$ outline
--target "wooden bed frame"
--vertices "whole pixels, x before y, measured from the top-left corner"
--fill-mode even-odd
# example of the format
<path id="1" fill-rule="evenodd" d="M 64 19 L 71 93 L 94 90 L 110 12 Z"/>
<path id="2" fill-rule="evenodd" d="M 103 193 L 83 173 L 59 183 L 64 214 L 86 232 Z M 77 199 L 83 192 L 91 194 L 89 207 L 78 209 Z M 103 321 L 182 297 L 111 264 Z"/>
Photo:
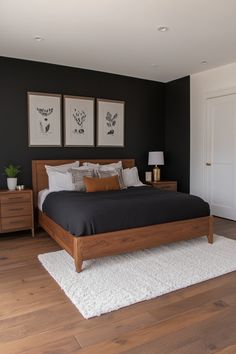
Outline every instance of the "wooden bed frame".
<path id="1" fill-rule="evenodd" d="M 74 236 L 57 224 L 42 212 L 38 210 L 38 217 L 39 225 L 64 249 L 74 258 L 76 269 L 79 273 L 82 269 L 82 264 L 84 260 L 92 259 L 126 252 L 155 247 L 160 245 L 182 240 L 186 240 L 203 236 L 207 236 L 209 243 L 213 243 L 213 221 L 212 216 L 198 218 L 148 226 L 98 234 L 89 236 L 78 237 Z M 37 200 L 38 192 L 43 189 L 48 187 L 48 178 L 46 172 L 45 165 L 59 165 L 76 161 L 74 160 L 32 160 L 32 167 L 33 186 L 34 200 L 34 205 L 37 206 Z M 84 160 L 78 159 L 81 163 L 86 161 L 95 163 L 106 164 L 122 160 L 123 168 L 132 167 L 136 164 L 133 159 L 101 160 L 94 160 L 88 159 Z"/>

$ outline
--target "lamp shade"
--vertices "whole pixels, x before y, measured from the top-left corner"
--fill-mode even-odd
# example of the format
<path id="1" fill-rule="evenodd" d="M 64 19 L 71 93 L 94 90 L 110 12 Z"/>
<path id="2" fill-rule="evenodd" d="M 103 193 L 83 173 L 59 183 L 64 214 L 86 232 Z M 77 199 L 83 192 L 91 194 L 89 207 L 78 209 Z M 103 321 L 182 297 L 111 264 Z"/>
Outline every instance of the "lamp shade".
<path id="1" fill-rule="evenodd" d="M 164 165 L 164 158 L 163 151 L 151 151 L 150 153 L 149 151 L 148 165 Z"/>

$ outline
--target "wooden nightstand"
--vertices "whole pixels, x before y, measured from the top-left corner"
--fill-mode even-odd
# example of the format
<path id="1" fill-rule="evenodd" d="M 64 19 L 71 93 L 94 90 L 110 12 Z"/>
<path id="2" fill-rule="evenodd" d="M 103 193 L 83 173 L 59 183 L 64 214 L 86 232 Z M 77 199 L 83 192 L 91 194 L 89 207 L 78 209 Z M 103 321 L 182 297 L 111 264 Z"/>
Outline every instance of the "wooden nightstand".
<path id="1" fill-rule="evenodd" d="M 164 180 L 160 180 L 162 181 L 154 182 L 144 182 L 151 185 L 156 188 L 168 190 L 177 191 L 177 181 L 172 181 Z"/>
<path id="2" fill-rule="evenodd" d="M 18 191 L 0 190 L 0 233 L 11 232 L 23 230 L 31 229 L 33 238 L 34 236 L 34 227 L 33 204 L 33 194 L 31 189 L 25 189 L 27 190 Z"/>

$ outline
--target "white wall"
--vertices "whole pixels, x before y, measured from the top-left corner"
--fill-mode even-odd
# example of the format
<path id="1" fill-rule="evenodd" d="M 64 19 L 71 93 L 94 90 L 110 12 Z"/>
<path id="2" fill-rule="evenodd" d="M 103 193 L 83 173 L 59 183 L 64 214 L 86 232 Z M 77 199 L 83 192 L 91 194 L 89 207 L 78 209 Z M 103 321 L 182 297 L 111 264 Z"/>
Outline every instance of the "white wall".
<path id="1" fill-rule="evenodd" d="M 206 102 L 206 97 L 216 94 L 218 90 L 223 93 L 224 90 L 236 92 L 236 62 L 228 65 L 223 66 L 210 70 L 191 75 L 190 80 L 191 99 L 190 106 L 191 104 L 190 143 L 191 147 L 190 154 L 190 193 L 204 198 L 204 170 L 205 166 L 204 149 L 204 130 L 205 126 L 204 121 L 206 118 L 205 108 Z"/>

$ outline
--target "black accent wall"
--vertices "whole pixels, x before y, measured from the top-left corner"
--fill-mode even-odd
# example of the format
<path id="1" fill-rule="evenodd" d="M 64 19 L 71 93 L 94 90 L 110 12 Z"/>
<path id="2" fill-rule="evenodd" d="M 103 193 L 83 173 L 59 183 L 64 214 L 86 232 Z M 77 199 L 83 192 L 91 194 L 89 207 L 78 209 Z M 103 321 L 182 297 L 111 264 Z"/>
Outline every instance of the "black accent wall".
<path id="1" fill-rule="evenodd" d="M 169 179 L 178 180 L 178 190 L 189 193 L 190 171 L 190 76 L 166 83 L 165 88 L 165 159 L 169 162 L 165 164 L 165 174 Z"/>
<path id="2" fill-rule="evenodd" d="M 31 186 L 31 160 L 35 159 L 124 158 L 135 158 L 143 179 L 145 171 L 149 169 L 147 165 L 148 151 L 155 150 L 167 151 L 166 164 L 162 171 L 166 178 L 177 178 L 182 191 L 188 191 L 189 172 L 188 171 L 189 161 L 181 162 L 182 158 L 189 158 L 189 146 L 187 136 L 189 132 L 189 114 L 187 98 L 189 97 L 189 79 L 185 78 L 167 84 L 88 70 L 30 61 L 0 57 L 0 168 L 0 188 L 6 188 L 6 178 L 2 175 L 3 167 L 10 163 L 19 164 L 22 168 L 22 173 L 19 177 L 19 182 Z M 27 91 L 55 93 L 121 100 L 125 100 L 125 148 L 108 148 L 88 147 L 84 148 L 58 147 L 28 147 Z M 174 169 L 177 164 L 179 172 Z M 178 153 L 174 150 L 177 145 Z M 179 151 L 184 152 L 183 156 Z"/>

